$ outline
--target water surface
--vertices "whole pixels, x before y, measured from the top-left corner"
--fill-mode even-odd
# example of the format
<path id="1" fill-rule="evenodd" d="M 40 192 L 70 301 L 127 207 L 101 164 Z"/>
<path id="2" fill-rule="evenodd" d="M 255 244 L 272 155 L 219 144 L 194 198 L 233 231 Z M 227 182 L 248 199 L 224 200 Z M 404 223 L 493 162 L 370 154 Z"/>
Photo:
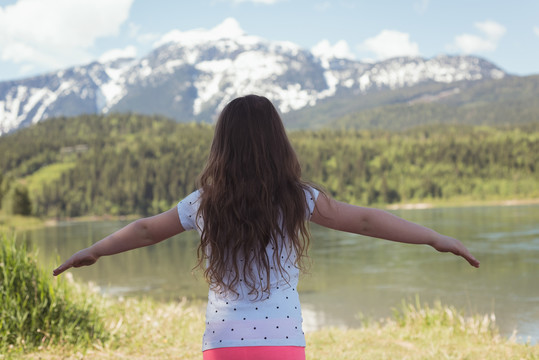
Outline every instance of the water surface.
<path id="1" fill-rule="evenodd" d="M 495 313 L 497 323 L 503 335 L 509 336 L 516 330 L 519 341 L 539 342 L 539 205 L 425 209 L 393 211 L 398 215 L 433 228 L 438 231 L 461 239 L 481 262 L 480 269 L 472 268 L 463 260 L 451 255 L 439 253 L 427 246 L 416 246 L 396 243 L 328 230 L 312 225 L 311 268 L 309 274 L 300 279 L 300 295 L 302 302 L 305 330 L 313 330 L 325 326 L 361 327 L 361 316 L 374 319 L 390 316 L 393 308 L 399 308 L 403 300 L 414 301 L 417 295 L 422 302 L 432 303 L 437 300 L 470 313 Z M 192 269 L 196 263 L 197 233 L 190 232 L 170 239 L 154 246 L 100 259 L 95 266 L 70 271 L 81 281 L 91 281 L 98 285 L 103 293 L 112 296 L 134 296 L 143 294 L 164 300 L 186 297 L 206 299 L 207 289 L 200 272 L 193 276 Z M 27 232 L 27 240 L 38 247 L 41 262 L 51 268 L 74 252 L 89 245 L 126 224 L 120 221 L 108 222 L 63 222 L 57 226 Z"/>

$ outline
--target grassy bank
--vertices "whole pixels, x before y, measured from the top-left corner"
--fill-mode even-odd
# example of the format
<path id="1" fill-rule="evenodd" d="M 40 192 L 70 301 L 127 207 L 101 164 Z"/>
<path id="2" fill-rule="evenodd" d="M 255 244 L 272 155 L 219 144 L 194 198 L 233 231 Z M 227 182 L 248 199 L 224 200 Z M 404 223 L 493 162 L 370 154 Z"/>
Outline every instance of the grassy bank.
<path id="1" fill-rule="evenodd" d="M 82 222 L 107 221 L 130 221 L 135 220 L 141 217 L 140 215 L 114 216 L 112 215 L 100 215 L 102 216 L 90 215 L 71 218 L 54 219 L 56 218 L 42 219 L 37 217 L 17 215 L 7 215 L 0 210 L 0 232 L 7 233 L 29 230 L 50 226 L 56 226 L 59 222 L 70 221 Z"/>
<path id="2" fill-rule="evenodd" d="M 33 254 L 29 254 L 10 237 L 0 234 L 0 359 L 201 359 L 201 340 L 204 329 L 204 303 L 185 300 L 163 303 L 148 299 L 114 299 L 102 297 L 90 286 L 74 283 L 69 273 L 53 279 L 51 275 L 38 269 Z M 307 334 L 307 359 L 504 359 L 539 359 L 539 345 L 522 344 L 500 336 L 493 315 L 465 316 L 455 308 L 440 304 L 428 305 L 417 302 L 404 304 L 388 319 L 376 321 L 364 321 L 364 326 L 357 329 L 327 328 Z"/>
<path id="3" fill-rule="evenodd" d="M 27 230 L 41 227 L 47 225 L 44 221 L 38 218 L 34 217 L 18 215 L 9 215 L 0 210 L 0 233 L 5 232 L 3 233 L 18 231 L 23 230 Z"/>
<path id="4" fill-rule="evenodd" d="M 500 359 L 539 359 L 539 345 L 533 346 L 517 343 L 498 334 L 493 317 L 487 316 L 464 317 L 454 308 L 437 304 L 433 307 L 407 304 L 391 319 L 367 323 L 361 329 L 325 329 L 307 334 L 307 359 Z M 85 348 L 66 346 L 53 346 L 20 356 L 25 359 L 201 359 L 200 344 L 204 326 L 203 304 L 184 301 L 172 303 L 160 303 L 150 300 L 127 299 L 122 301 L 112 301 L 103 309 L 113 339 L 103 345 L 96 345 Z"/>
<path id="5" fill-rule="evenodd" d="M 84 286 L 64 281 L 53 281 L 50 275 L 38 268 L 35 258 L 35 253 L 28 253 L 24 244 L 17 243 L 14 237 L 0 233 L 0 354 L 16 354 L 52 346 L 86 347 L 91 344 L 108 342 L 109 338 L 105 323 L 101 318 L 102 298 Z"/>

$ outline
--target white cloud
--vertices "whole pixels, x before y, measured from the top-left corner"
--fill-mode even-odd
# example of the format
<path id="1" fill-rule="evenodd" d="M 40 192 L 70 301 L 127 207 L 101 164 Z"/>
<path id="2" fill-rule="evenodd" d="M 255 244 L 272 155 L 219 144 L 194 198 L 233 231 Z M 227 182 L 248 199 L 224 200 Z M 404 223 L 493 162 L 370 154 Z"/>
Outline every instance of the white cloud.
<path id="1" fill-rule="evenodd" d="M 128 46 L 122 49 L 113 49 L 106 52 L 99 57 L 99 62 L 104 63 L 118 59 L 127 58 L 132 58 L 136 57 L 137 53 L 137 49 L 133 46 Z"/>
<path id="2" fill-rule="evenodd" d="M 533 29 L 533 31 L 535 34 L 536 35 L 539 37 L 539 26 L 534 26 Z"/>
<path id="3" fill-rule="evenodd" d="M 130 8 L 134 0 L 76 0 L 19 0 L 14 4 L 0 8 L 0 56 L 1 60 L 22 64 L 27 68 L 31 66 L 37 66 L 43 68 L 57 68 L 91 60 L 92 56 L 90 51 L 97 38 L 117 35 L 122 24 L 127 20 Z"/>
<path id="4" fill-rule="evenodd" d="M 493 21 L 487 21 L 483 22 L 478 22 L 474 24 L 486 37 L 490 39 L 497 40 L 501 38 L 505 33 L 506 32 L 506 28 L 502 25 Z"/>
<path id="5" fill-rule="evenodd" d="M 418 43 L 410 42 L 410 34 L 392 30 L 383 30 L 377 35 L 367 39 L 359 46 L 360 50 L 370 52 L 375 54 L 376 58 L 380 60 L 400 56 L 420 56 Z"/>
<path id="6" fill-rule="evenodd" d="M 323 58 L 333 58 L 354 59 L 354 56 L 350 50 L 348 43 L 344 40 L 340 40 L 333 45 L 332 45 L 326 38 L 315 45 L 311 50 L 314 55 Z"/>
<path id="7" fill-rule="evenodd" d="M 455 47 L 459 50 L 465 53 L 476 53 L 492 51 L 496 49 L 497 43 L 479 36 L 467 34 L 463 34 L 455 37 Z"/>
<path id="8" fill-rule="evenodd" d="M 473 25 L 480 31 L 481 35 L 463 34 L 456 36 L 453 44 L 447 47 L 450 50 L 456 50 L 465 53 L 477 53 L 495 51 L 500 40 L 506 32 L 506 28 L 502 25 L 493 21 L 485 21 L 483 22 L 477 22 Z"/>
<path id="9" fill-rule="evenodd" d="M 224 21 L 213 28 L 208 30 L 204 29 L 195 29 L 186 31 L 182 31 L 175 29 L 161 36 L 158 41 L 154 42 L 153 46 L 158 47 L 170 42 L 179 42 L 185 44 L 200 44 L 201 42 L 212 41 L 224 38 L 235 38 L 243 36 L 245 33 L 236 19 L 230 17 L 223 20 Z"/>

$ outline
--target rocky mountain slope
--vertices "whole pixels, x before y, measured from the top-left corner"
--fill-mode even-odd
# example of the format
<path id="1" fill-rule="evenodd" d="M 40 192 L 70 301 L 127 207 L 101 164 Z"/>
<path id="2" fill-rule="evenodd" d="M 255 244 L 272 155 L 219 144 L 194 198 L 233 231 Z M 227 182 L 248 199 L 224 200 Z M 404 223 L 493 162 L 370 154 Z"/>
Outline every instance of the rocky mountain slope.
<path id="1" fill-rule="evenodd" d="M 213 121 L 218 111 L 229 101 L 238 96 L 250 93 L 264 94 L 277 105 L 283 114 L 307 108 L 327 99 L 397 89 L 431 83 L 448 83 L 503 78 L 508 74 L 487 60 L 471 56 L 439 56 L 431 59 L 403 57 L 372 63 L 337 58 L 326 54 L 315 54 L 292 43 L 268 41 L 245 33 L 234 19 L 228 19 L 209 31 L 198 30 L 171 33 L 157 48 L 142 58 L 117 59 L 93 63 L 22 80 L 0 82 L 0 135 L 19 129 L 51 117 L 76 115 L 87 113 L 134 112 L 145 114 L 160 114 L 182 121 Z"/>

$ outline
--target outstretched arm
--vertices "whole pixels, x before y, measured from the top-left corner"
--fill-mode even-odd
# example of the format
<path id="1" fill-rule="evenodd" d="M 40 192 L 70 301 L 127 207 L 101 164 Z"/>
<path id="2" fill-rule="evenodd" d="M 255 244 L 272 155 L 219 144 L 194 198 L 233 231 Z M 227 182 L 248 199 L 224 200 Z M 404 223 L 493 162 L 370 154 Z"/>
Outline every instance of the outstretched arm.
<path id="1" fill-rule="evenodd" d="M 102 256 L 111 255 L 146 246 L 152 245 L 180 233 L 185 231 L 179 220 L 176 208 L 173 208 L 165 212 L 152 217 L 140 219 L 131 223 L 114 233 L 97 242 L 88 248 L 81 250 L 73 255 L 61 265 L 52 272 L 55 277 L 71 267 L 78 267 L 92 265 Z"/>
<path id="2" fill-rule="evenodd" d="M 440 234 L 433 230 L 412 222 L 407 221 L 388 212 L 378 209 L 361 207 L 339 202 L 321 193 L 317 200 L 315 210 L 310 220 L 323 226 L 333 229 L 399 242 L 414 244 L 427 244 L 441 252 L 449 252 L 462 257 L 475 267 L 479 267 L 479 263 L 468 250 L 459 240 Z"/>

